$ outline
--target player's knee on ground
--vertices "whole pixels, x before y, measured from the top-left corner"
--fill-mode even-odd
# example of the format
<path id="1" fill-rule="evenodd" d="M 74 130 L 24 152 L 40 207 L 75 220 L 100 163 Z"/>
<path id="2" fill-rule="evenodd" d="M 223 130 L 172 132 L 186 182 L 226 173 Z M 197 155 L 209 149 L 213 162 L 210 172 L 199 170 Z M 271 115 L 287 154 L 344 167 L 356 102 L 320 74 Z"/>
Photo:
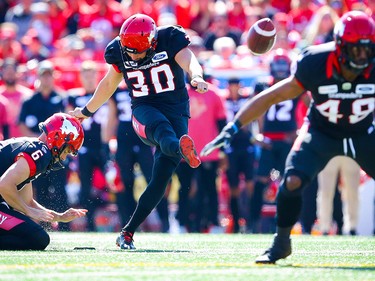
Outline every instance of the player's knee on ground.
<path id="1" fill-rule="evenodd" d="M 47 232 L 42 229 L 37 232 L 30 234 L 29 239 L 29 246 L 30 250 L 43 250 L 49 245 L 50 241 L 50 237 Z"/>

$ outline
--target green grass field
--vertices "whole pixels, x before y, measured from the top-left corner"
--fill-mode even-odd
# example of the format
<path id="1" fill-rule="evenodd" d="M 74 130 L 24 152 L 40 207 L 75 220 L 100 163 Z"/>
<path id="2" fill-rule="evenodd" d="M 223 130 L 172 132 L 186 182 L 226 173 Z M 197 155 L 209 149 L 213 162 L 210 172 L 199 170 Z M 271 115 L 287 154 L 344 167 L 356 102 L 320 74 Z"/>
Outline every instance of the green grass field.
<path id="1" fill-rule="evenodd" d="M 11 251 L 0 251 L 0 280 L 81 280 L 143 280 L 164 280 L 194 280 L 198 281 L 211 280 L 217 281 L 244 280 L 284 280 L 315 281 L 319 280 L 330 281 L 335 280 L 366 281 L 375 280 L 375 241 L 374 237 L 293 236 L 293 255 L 284 260 L 279 261 L 277 265 L 258 265 L 254 264 L 254 258 L 268 247 L 272 239 L 272 235 L 263 235 L 195 234 L 175 234 L 135 233 L 135 244 L 138 249 L 128 252 L 119 250 L 114 244 L 117 233 L 55 233 L 51 234 L 51 244 L 44 252 L 26 251 L 19 252 Z M 74 250 L 74 247 L 95 247 L 97 250 Z"/>

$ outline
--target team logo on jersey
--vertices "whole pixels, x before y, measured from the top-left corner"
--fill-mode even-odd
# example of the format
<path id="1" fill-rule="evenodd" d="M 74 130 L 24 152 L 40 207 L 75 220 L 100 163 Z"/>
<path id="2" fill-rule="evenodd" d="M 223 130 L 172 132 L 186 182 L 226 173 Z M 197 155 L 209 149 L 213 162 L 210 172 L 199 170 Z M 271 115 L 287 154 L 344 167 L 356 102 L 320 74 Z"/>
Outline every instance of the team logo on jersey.
<path id="1" fill-rule="evenodd" d="M 168 56 L 166 51 L 164 51 L 162 52 L 157 53 L 153 56 L 152 61 L 152 62 L 156 62 L 168 59 Z"/>
<path id="2" fill-rule="evenodd" d="M 71 132 L 73 135 L 73 140 L 77 139 L 79 136 L 79 134 L 77 128 L 72 124 L 70 120 L 69 120 L 64 117 L 64 120 L 62 125 L 60 129 L 61 129 L 62 133 L 69 135 Z"/>

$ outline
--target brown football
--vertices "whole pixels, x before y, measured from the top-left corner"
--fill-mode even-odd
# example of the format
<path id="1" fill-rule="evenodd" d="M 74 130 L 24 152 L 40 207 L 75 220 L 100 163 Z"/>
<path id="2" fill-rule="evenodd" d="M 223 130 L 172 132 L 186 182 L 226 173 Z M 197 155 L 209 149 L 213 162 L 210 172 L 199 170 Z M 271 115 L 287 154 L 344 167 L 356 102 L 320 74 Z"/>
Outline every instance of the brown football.
<path id="1" fill-rule="evenodd" d="M 249 30 L 247 38 L 247 45 L 251 52 L 255 55 L 261 55 L 271 50 L 275 43 L 276 39 L 276 29 L 271 19 L 267 18 L 263 18 L 254 23 Z"/>

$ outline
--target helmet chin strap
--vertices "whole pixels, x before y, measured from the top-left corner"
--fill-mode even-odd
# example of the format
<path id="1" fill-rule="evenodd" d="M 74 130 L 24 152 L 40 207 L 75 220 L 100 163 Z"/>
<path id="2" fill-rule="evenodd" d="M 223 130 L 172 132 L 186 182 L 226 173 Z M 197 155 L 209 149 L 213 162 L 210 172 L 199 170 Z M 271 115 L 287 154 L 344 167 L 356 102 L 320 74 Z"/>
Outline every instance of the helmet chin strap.
<path id="1" fill-rule="evenodd" d="M 66 145 L 63 145 L 61 149 L 60 150 L 56 147 L 53 147 L 52 152 L 53 159 L 53 163 L 50 164 L 50 170 L 55 171 L 59 170 L 66 167 L 62 164 L 62 161 L 60 157 L 62 152 L 65 149 Z"/>

